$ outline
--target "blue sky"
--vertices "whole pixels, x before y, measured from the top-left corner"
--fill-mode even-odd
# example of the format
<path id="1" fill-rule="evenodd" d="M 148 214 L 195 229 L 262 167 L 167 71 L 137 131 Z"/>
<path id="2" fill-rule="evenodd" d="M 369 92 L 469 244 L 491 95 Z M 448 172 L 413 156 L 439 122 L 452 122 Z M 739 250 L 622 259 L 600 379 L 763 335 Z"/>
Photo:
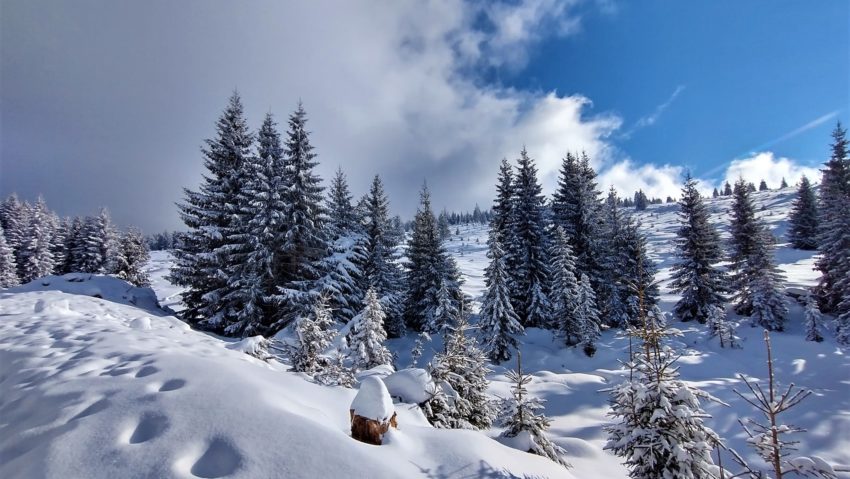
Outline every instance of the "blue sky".
<path id="1" fill-rule="evenodd" d="M 29 201 L 41 193 L 60 215 L 90 214 L 107 205 L 119 225 L 138 225 L 145 231 L 182 228 L 175 206 L 184 188 L 197 186 L 203 172 L 200 148 L 234 88 L 241 93 L 249 122 L 255 129 L 270 110 L 283 126 L 300 99 L 305 104 L 323 179 L 342 166 L 356 196 L 365 192 L 374 174 L 381 174 L 394 212 L 410 218 L 417 207 L 419 186 L 427 179 L 436 209 L 471 210 L 475 204 L 490 206 L 500 159 L 515 159 L 523 145 L 537 162 L 545 193 L 550 194 L 565 152 L 587 150 L 599 172 L 600 188 L 614 186 L 627 197 L 640 187 L 652 196 L 678 195 L 683 172 L 689 168 L 707 191 L 727 178 L 765 179 L 774 187 L 784 176 L 792 183 L 802 174 L 817 176 L 816 168 L 826 158 L 830 131 L 837 118 L 850 123 L 850 7 L 847 0 L 795 1 L 451 0 L 412 2 L 356 2 L 333 0 L 305 2 L 204 0 L 117 2 L 106 0 L 7 0 L 0 7 L 0 196 L 14 191 Z"/>
<path id="2" fill-rule="evenodd" d="M 771 150 L 812 166 L 824 161 L 829 133 L 838 117 L 847 121 L 850 104 L 850 1 L 836 0 L 808 2 L 780 1 L 732 1 L 676 2 L 654 1 L 618 2 L 606 13 L 590 4 L 584 9 L 581 32 L 567 37 L 550 38 L 536 47 L 528 66 L 519 75 L 500 76 L 500 80 L 518 88 L 582 93 L 592 99 L 595 111 L 615 111 L 624 119 L 624 134 L 615 136 L 614 143 L 637 161 L 687 165 L 695 175 L 719 176 L 728 161 L 758 151 Z M 782 141 L 775 141 L 819 119 L 823 122 Z M 657 116 L 651 126 L 644 119 Z"/>

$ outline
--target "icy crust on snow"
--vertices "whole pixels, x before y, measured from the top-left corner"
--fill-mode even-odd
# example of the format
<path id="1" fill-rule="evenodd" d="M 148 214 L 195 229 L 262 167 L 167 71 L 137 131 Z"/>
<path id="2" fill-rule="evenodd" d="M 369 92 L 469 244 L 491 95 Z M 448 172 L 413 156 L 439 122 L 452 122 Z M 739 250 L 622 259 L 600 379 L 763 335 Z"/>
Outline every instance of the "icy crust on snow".
<path id="1" fill-rule="evenodd" d="M 394 440 L 380 447 L 361 443 L 350 438 L 349 409 L 357 390 L 316 385 L 273 360 L 264 362 L 226 347 L 228 342 L 184 327 L 172 316 L 157 316 L 129 304 L 78 294 L 49 291 L 0 292 L 0 466 L 0 477 L 9 478 L 229 477 L 234 478 L 280 477 L 293 478 L 353 477 L 394 478 L 476 475 L 480 471 L 500 471 L 504 475 L 546 477 L 571 477 L 550 461 L 507 448 L 478 432 L 438 430 L 424 425 L 420 413 L 397 404 L 401 423 Z M 131 327 L 139 317 L 149 318 L 150 329 Z"/>
<path id="2" fill-rule="evenodd" d="M 388 421 L 395 412 L 394 405 L 386 386 L 380 378 L 371 375 L 363 380 L 355 397 L 351 404 L 351 409 L 353 413 L 360 416 L 378 421 L 382 423 Z"/>
<path id="3" fill-rule="evenodd" d="M 400 370 L 384 378 L 384 382 L 391 396 L 399 399 L 403 402 L 416 404 L 420 404 L 428 400 L 431 396 L 430 392 L 434 391 L 435 385 L 430 375 L 426 370 L 418 368 L 410 368 Z"/>

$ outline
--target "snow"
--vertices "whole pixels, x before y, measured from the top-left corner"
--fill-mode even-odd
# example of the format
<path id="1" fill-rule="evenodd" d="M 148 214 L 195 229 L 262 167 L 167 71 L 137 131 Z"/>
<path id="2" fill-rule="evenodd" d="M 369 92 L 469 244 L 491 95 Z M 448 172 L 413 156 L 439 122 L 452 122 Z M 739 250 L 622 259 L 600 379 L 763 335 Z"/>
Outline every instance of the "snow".
<path id="1" fill-rule="evenodd" d="M 403 402 L 417 404 L 423 403 L 432 396 L 428 393 L 434 390 L 435 385 L 430 375 L 426 370 L 418 368 L 411 368 L 407 369 L 403 369 L 384 378 L 383 380 L 391 396 L 398 398 Z"/>
<path id="2" fill-rule="evenodd" d="M 286 477 L 293 478 L 346 477 L 392 478 L 425 476 L 433 472 L 489 470 L 546 477 L 564 477 L 558 467 L 543 459 L 506 448 L 477 432 L 434 430 L 406 405 L 397 405 L 402 428 L 396 441 L 379 448 L 350 439 L 349 407 L 357 391 L 313 384 L 276 361 L 265 362 L 225 346 L 233 343 L 188 328 L 176 318 L 131 304 L 122 294 L 131 287 L 113 278 L 93 277 L 87 286 L 99 288 L 102 298 L 61 290 L 75 287 L 50 279 L 54 289 L 32 285 L 0 292 L 0 471 L 0 478 L 226 477 Z M 148 317 L 151 329 L 136 329 L 130 326 L 140 317 Z"/>
<path id="3" fill-rule="evenodd" d="M 86 275 L 51 276 L 0 293 L 0 477 L 180 477 L 501 477 L 506 476 L 627 478 L 627 471 L 620 459 L 602 449 L 607 437 L 601 427 L 609 422 L 607 389 L 623 379 L 620 362 L 627 357 L 629 342 L 614 331 L 603 331 L 592 359 L 576 348 L 566 348 L 550 332 L 532 328 L 521 339 L 523 370 L 534 376 L 528 391 L 545 400 L 545 413 L 552 421 L 548 437 L 568 451 L 569 471 L 550 461 L 498 443 L 499 427 L 481 432 L 430 428 L 414 402 L 421 374 L 384 366 L 359 374 L 362 383 L 386 380 L 388 393 L 408 401 L 393 404 L 400 426 L 387 432 L 382 446 L 371 446 L 350 439 L 349 409 L 358 391 L 317 385 L 273 358 L 265 362 L 246 353 L 258 340 L 234 341 L 192 330 L 170 312 L 181 309 L 179 291 L 165 279 L 172 260 L 167 252 L 156 251 L 147 267 L 154 289 L 136 288 L 114 278 Z M 783 416 L 782 422 L 807 429 L 793 455 L 801 468 L 833 466 L 846 472 L 850 459 L 850 354 L 835 344 L 829 317 L 824 316 L 824 342 L 805 342 L 803 306 L 792 301 L 786 332 L 772 334 L 776 376 L 782 387 L 792 382 L 815 393 Z M 763 466 L 736 420 L 758 416 L 733 390 L 747 391 L 737 374 L 766 379 L 766 358 L 761 329 L 749 327 L 749 319 L 731 315 L 743 348 L 722 349 L 700 324 L 672 323 L 685 334 L 677 340 L 685 355 L 678 362 L 682 379 L 729 404 L 707 403 L 707 424 L 754 465 Z M 659 264 L 663 309 L 669 312 L 677 298 L 665 288 L 673 261 L 671 240 L 676 233 L 678 204 L 664 204 L 636 213 L 649 237 L 650 256 Z M 466 279 L 463 289 L 477 300 L 484 291 L 487 226 L 466 225 L 446 243 Z M 812 252 L 793 250 L 781 236 L 775 258 L 785 273 L 789 290 L 811 287 L 817 279 Z M 793 189 L 753 193 L 758 211 L 776 236 L 785 234 Z M 511 387 L 504 374 L 514 362 L 493 367 L 489 392 L 494 397 L 508 397 Z M 707 200 L 714 221 L 726 239 L 730 197 Z M 400 365 L 408 365 L 416 334 L 386 342 Z M 442 346 L 441 335 L 434 335 L 418 364 L 425 365 Z"/>
<path id="4" fill-rule="evenodd" d="M 362 380 L 359 390 L 352 403 L 350 409 L 357 415 L 378 421 L 382 423 L 388 421 L 395 412 L 394 406 L 388 390 L 383 381 L 379 377 L 371 376 Z"/>

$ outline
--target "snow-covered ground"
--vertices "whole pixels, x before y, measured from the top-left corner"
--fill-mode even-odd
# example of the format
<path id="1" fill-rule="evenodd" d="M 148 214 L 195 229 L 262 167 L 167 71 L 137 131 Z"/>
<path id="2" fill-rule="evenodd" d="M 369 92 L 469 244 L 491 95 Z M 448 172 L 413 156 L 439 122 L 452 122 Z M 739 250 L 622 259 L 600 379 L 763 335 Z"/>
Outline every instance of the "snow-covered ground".
<path id="1" fill-rule="evenodd" d="M 626 357 L 627 341 L 611 332 L 604 333 L 596 356 L 587 359 L 581 351 L 564 348 L 546 331 L 531 329 L 523 339 L 523 366 L 535 376 L 528 389 L 546 400 L 546 412 L 552 419 L 551 437 L 566 450 L 574 469 L 567 471 L 545 459 L 503 446 L 490 438 L 498 435 L 499 429 L 483 432 L 432 429 L 413 405 L 396 404 L 400 427 L 386 436 L 384 446 L 369 446 L 349 438 L 349 406 L 357 391 L 316 385 L 273 360 L 267 363 L 228 347 L 233 341 L 194 331 L 155 305 L 149 290 L 131 288 L 116 279 L 75 275 L 47 278 L 0 294 L 0 477 L 94 478 L 99 477 L 543 477 L 624 478 L 628 475 L 618 458 L 604 451 L 607 389 L 622 377 L 618 361 Z M 810 431 L 800 437 L 800 455 L 817 455 L 835 464 L 850 464 L 850 359 L 828 333 L 823 344 L 803 341 L 801 307 L 793 305 L 788 332 L 772 334 L 778 381 L 812 389 L 814 394 L 784 419 Z M 749 449 L 737 420 L 754 413 L 733 391 L 743 386 L 736 373 L 764 379 L 766 357 L 760 331 L 742 320 L 738 331 L 744 348 L 727 351 L 705 337 L 701 327 L 686 327 L 682 342 L 681 375 L 729 405 L 708 404 L 709 424 L 756 465 L 762 463 Z M 463 225 L 447 244 L 466 278 L 465 291 L 477 299 L 484 287 L 483 270 L 486 265 L 486 227 Z M 661 267 L 659 279 L 668 279 L 678 206 L 654 205 L 638 215 L 649 236 L 652 253 Z M 782 244 L 776 255 L 792 286 L 811 286 L 816 279 L 811 252 L 798 252 Z M 167 253 L 154 252 L 149 268 L 156 296 L 162 305 L 178 311 L 180 290 L 164 279 L 171 260 Z M 775 234 L 783 235 L 793 189 L 754 194 L 757 203 L 771 208 L 763 213 Z M 409 365 L 413 336 L 389 341 L 401 367 Z M 508 396 L 505 367 L 493 367 L 491 391 L 494 396 Z M 710 200 L 714 220 L 725 227 L 730 199 Z M 669 311 L 676 298 L 665 293 L 662 306 Z M 440 349 L 439 337 L 427 350 Z"/>

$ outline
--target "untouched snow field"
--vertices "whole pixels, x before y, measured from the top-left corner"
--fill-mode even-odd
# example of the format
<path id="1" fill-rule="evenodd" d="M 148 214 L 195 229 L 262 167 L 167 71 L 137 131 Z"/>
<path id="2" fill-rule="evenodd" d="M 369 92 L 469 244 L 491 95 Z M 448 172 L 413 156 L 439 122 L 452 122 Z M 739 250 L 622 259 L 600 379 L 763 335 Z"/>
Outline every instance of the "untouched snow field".
<path id="1" fill-rule="evenodd" d="M 349 438 L 349 407 L 357 390 L 316 385 L 276 361 L 264 362 L 230 347 L 235 341 L 191 330 L 170 314 L 180 308 L 179 289 L 164 280 L 171 259 L 167 253 L 153 252 L 149 270 L 161 310 L 148 289 L 133 288 L 113 278 L 72 275 L 45 278 L 17 288 L 0 291 L 0 477 L 110 478 L 201 477 L 440 477 L 534 477 L 627 478 L 627 472 L 617 457 L 603 451 L 608 396 L 603 390 L 622 380 L 619 361 L 627 356 L 628 341 L 609 331 L 603 334 L 596 357 L 586 358 L 580 350 L 564 348 L 548 331 L 532 329 L 523 338 L 523 366 L 535 376 L 528 389 L 547 401 L 545 412 L 553 420 L 550 436 L 569 453 L 570 471 L 539 457 L 509 448 L 493 440 L 501 430 L 478 432 L 430 428 L 414 405 L 396 404 L 400 428 L 387 434 L 383 447 L 363 444 Z M 817 455 L 834 464 L 850 464 L 850 359 L 827 331 L 823 343 L 804 342 L 801 306 L 793 304 L 787 332 L 772 334 L 777 378 L 782 386 L 792 382 L 815 393 L 782 419 L 810 431 L 799 436 L 799 455 Z M 709 425 L 756 466 L 764 464 L 746 445 L 746 436 L 736 421 L 755 413 L 732 389 L 745 390 L 736 373 L 766 378 L 765 354 L 761 331 L 739 317 L 743 349 L 722 349 L 696 325 L 672 323 L 683 330 L 681 376 L 730 405 L 708 404 Z M 786 219 L 794 189 L 754 194 L 756 203 L 773 209 L 762 213 L 781 243 L 776 256 L 792 287 L 809 287 L 816 281 L 811 252 L 796 251 L 784 245 Z M 486 264 L 486 226 L 462 226 L 447 244 L 466 278 L 465 291 L 477 299 L 484 289 L 483 271 Z M 668 278 L 678 205 L 654 205 L 637 214 L 647 232 L 663 286 Z M 388 341 L 400 367 L 408 367 L 414 336 Z M 491 393 L 504 398 L 509 394 L 505 365 L 493 367 Z M 713 220 L 725 229 L 730 198 L 709 199 Z M 421 367 L 442 345 L 436 336 L 419 363 Z M 665 292 L 662 306 L 669 311 L 677 298 Z"/>

